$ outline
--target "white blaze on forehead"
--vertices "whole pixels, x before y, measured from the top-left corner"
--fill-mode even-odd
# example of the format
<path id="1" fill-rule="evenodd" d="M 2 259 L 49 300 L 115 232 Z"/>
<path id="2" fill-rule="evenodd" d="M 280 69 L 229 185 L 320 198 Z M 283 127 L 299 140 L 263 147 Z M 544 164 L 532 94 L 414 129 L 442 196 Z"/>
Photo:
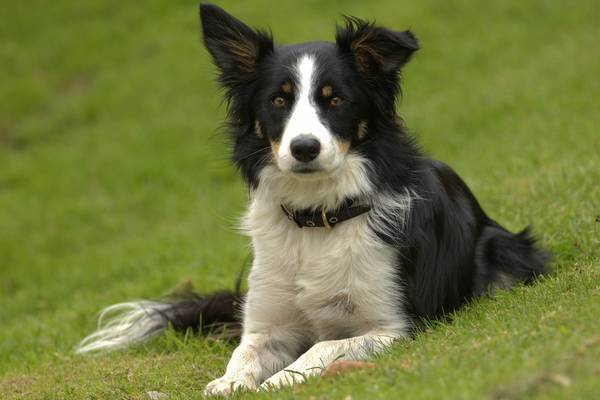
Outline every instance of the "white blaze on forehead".
<path id="1" fill-rule="evenodd" d="M 316 67 L 314 58 L 309 55 L 304 55 L 299 61 L 295 68 L 297 73 L 299 89 L 299 100 L 298 104 L 303 100 L 310 103 L 310 93 L 312 88 L 313 82 L 313 75 L 315 75 L 315 71 Z"/>
<path id="2" fill-rule="evenodd" d="M 300 135 L 312 135 L 318 139 L 321 145 L 321 151 L 316 161 L 326 167 L 334 161 L 336 151 L 333 141 L 332 134 L 319 118 L 317 107 L 314 103 L 313 98 L 313 94 L 316 90 L 317 65 L 314 57 L 310 55 L 303 55 L 298 61 L 294 69 L 296 74 L 297 86 L 296 102 L 284 130 L 279 151 L 279 160 L 281 169 L 288 169 L 295 162 L 290 151 L 290 145 L 294 138 Z"/>

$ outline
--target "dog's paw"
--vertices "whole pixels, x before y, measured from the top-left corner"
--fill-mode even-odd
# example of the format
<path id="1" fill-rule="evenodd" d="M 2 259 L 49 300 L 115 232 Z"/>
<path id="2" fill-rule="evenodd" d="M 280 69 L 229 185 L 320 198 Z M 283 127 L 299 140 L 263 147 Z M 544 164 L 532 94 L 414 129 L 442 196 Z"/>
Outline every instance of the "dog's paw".
<path id="1" fill-rule="evenodd" d="M 284 370 L 277 373 L 262 383 L 258 390 L 263 391 L 275 390 L 286 386 L 290 386 L 304 382 L 306 378 L 305 374 L 299 372 L 288 370 Z"/>
<path id="2" fill-rule="evenodd" d="M 210 382 L 205 388 L 203 393 L 205 397 L 220 396 L 225 397 L 230 395 L 237 391 L 250 390 L 256 390 L 256 385 L 251 377 L 230 377 L 224 376 Z"/>

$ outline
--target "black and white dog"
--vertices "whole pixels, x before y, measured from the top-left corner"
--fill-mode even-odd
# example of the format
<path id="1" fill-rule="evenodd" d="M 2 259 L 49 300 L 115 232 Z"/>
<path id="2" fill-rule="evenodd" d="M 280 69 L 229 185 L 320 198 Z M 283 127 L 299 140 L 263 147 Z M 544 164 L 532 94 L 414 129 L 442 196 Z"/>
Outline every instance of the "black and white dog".
<path id="1" fill-rule="evenodd" d="M 220 72 L 219 81 L 225 89 L 234 159 L 249 187 L 250 203 L 242 225 L 251 238 L 254 257 L 242 308 L 237 314 L 237 295 L 225 293 L 170 302 L 132 302 L 109 307 L 102 315 L 118 313 L 80 344 L 79 352 L 117 348 L 145 339 L 172 324 L 177 328 L 200 327 L 201 331 L 242 320 L 242 337 L 223 376 L 207 384 L 206 395 L 227 395 L 236 390 L 280 387 L 319 373 L 336 360 L 361 360 L 391 345 L 396 339 L 408 337 L 423 320 L 434 319 L 495 288 L 508 288 L 519 282 L 530 282 L 545 271 L 546 256 L 526 230 L 514 235 L 486 215 L 464 182 L 447 165 L 424 156 L 416 147 L 396 113 L 400 69 L 420 46 L 411 31 L 397 32 L 351 17 L 336 32 L 335 43 L 315 42 L 286 46 L 274 45 L 270 33 L 254 30 L 214 5 L 200 5 L 204 42 Z"/>

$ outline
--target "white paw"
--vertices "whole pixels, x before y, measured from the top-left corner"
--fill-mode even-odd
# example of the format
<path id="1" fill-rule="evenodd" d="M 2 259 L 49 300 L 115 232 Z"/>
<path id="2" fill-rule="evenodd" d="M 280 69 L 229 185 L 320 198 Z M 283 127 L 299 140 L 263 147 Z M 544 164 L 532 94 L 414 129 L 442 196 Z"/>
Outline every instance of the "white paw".
<path id="1" fill-rule="evenodd" d="M 275 374 L 261 384 L 259 391 L 264 391 L 275 390 L 286 386 L 290 386 L 304 382 L 306 378 L 306 375 L 302 373 L 289 370 L 284 370 Z"/>
<path id="2" fill-rule="evenodd" d="M 220 396 L 227 397 L 237 391 L 248 390 L 256 390 L 256 385 L 251 377 L 228 377 L 224 376 L 214 380 L 209 383 L 204 390 L 204 396 Z"/>

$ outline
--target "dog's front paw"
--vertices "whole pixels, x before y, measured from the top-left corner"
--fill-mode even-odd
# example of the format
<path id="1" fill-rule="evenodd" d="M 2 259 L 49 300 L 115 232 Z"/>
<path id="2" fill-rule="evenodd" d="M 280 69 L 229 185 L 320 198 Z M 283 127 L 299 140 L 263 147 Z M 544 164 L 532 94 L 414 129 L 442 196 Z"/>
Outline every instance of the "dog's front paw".
<path id="1" fill-rule="evenodd" d="M 277 373 L 265 381 L 263 383 L 258 390 L 261 391 L 275 390 L 286 386 L 290 386 L 304 382 L 306 378 L 306 375 L 302 373 L 290 370 L 284 370 Z"/>
<path id="2" fill-rule="evenodd" d="M 228 396 L 237 391 L 250 390 L 256 390 L 256 385 L 254 381 L 251 377 L 230 377 L 224 376 L 210 382 L 206 387 L 203 392 L 205 396 Z"/>

